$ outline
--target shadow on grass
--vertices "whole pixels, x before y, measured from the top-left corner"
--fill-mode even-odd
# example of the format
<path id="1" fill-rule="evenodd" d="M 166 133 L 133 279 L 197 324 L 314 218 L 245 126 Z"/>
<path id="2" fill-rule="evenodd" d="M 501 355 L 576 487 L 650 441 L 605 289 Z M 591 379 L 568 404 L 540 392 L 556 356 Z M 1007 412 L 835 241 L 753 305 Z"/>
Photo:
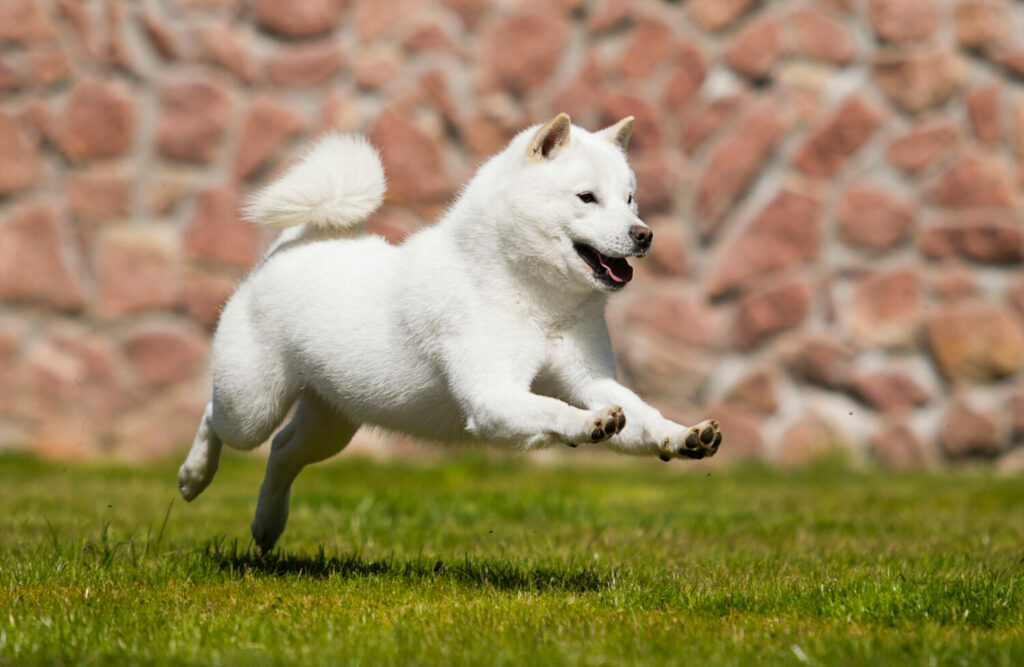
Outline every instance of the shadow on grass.
<path id="1" fill-rule="evenodd" d="M 425 557 L 368 559 L 357 553 L 330 556 L 321 546 L 315 554 L 295 554 L 276 551 L 263 555 L 251 548 L 239 549 L 237 542 L 229 545 L 216 541 L 206 545 L 203 556 L 232 577 L 247 574 L 271 577 L 348 578 L 366 578 L 379 577 L 412 582 L 428 580 L 454 582 L 465 585 L 509 591 L 560 591 L 581 593 L 606 589 L 614 585 L 614 572 L 600 572 L 588 566 L 570 562 L 554 561 L 539 563 L 517 560 L 466 556 L 460 560 L 443 561 Z"/>

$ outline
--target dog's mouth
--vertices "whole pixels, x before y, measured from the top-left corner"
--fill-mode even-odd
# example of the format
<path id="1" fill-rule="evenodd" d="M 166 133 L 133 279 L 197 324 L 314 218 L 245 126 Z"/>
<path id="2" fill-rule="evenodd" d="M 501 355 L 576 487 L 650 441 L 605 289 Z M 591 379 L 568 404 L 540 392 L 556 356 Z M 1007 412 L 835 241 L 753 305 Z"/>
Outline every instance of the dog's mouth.
<path id="1" fill-rule="evenodd" d="M 575 243 L 574 248 L 579 255 L 592 271 L 594 279 L 601 285 L 610 289 L 620 289 L 633 278 L 633 269 L 624 258 L 606 256 L 590 246 L 582 243 Z"/>

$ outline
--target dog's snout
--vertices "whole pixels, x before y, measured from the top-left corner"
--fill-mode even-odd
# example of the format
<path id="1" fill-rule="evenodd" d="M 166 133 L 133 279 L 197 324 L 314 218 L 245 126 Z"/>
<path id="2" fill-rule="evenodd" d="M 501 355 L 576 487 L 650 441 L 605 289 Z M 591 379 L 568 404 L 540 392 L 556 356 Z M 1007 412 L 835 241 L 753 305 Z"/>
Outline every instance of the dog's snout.
<path id="1" fill-rule="evenodd" d="M 653 231 L 648 226 L 636 224 L 632 226 L 629 231 L 630 237 L 640 246 L 645 247 L 651 245 L 653 238 Z"/>

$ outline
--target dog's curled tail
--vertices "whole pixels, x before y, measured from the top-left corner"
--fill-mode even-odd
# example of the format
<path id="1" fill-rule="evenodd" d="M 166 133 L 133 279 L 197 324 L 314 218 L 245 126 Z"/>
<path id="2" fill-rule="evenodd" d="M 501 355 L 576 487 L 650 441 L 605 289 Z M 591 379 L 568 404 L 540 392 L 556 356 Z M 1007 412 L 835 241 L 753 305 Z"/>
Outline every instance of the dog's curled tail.
<path id="1" fill-rule="evenodd" d="M 351 231 L 359 227 L 381 205 L 386 188 L 385 174 L 379 155 L 364 137 L 359 135 L 332 133 L 321 138 L 304 157 L 273 182 L 254 195 L 244 210 L 247 219 L 258 224 L 276 227 L 289 227 L 304 224 L 321 231 Z"/>

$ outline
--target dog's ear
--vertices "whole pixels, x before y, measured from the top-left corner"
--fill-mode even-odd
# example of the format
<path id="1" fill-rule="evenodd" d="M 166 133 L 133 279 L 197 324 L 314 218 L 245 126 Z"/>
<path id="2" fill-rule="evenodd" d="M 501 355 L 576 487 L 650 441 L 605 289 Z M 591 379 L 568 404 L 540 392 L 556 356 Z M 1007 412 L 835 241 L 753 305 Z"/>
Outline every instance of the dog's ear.
<path id="1" fill-rule="evenodd" d="M 529 145 L 528 152 L 529 157 L 537 159 L 552 158 L 563 147 L 569 144 L 571 122 L 569 117 L 564 111 L 537 130 Z"/>
<path id="2" fill-rule="evenodd" d="M 624 152 L 627 148 L 631 137 L 635 120 L 633 116 L 629 116 L 624 118 L 612 125 L 600 131 L 598 134 L 608 140 L 618 144 Z"/>

